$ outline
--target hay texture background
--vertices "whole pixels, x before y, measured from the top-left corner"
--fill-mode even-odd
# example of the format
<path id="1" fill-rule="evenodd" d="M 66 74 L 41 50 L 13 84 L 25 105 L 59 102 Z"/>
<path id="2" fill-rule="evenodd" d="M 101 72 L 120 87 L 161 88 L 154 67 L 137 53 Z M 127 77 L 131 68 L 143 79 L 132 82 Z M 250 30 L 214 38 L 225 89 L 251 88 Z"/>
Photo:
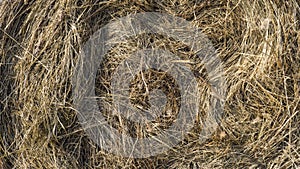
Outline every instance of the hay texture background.
<path id="1" fill-rule="evenodd" d="M 0 6 L 0 147 L 0 168 L 192 168 L 300 168 L 300 163 L 300 49 L 300 2 L 296 0 L 164 0 L 107 1 L 88 0 L 4 0 Z M 77 119 L 77 113 L 72 103 L 72 90 L 71 77 L 82 46 L 94 32 L 116 18 L 139 12 L 160 12 L 184 18 L 203 30 L 202 31 L 212 42 L 222 60 L 227 84 L 227 94 L 224 115 L 217 129 L 210 138 L 203 143 L 198 140 L 196 128 L 186 135 L 185 139 L 174 149 L 154 157 L 142 159 L 124 158 L 105 152 L 89 139 Z M 124 50 L 140 46 L 137 42 L 125 45 Z M 171 50 L 177 51 L 176 45 L 170 45 Z M 169 41 L 162 41 L 163 46 Z"/>

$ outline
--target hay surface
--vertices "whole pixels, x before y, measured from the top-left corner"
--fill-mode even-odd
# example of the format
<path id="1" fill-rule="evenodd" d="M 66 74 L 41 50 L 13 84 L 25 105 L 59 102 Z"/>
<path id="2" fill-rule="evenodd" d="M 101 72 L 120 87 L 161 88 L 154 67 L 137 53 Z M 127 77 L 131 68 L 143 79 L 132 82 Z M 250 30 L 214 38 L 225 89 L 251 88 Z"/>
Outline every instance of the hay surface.
<path id="1" fill-rule="evenodd" d="M 190 1 L 186 0 L 158 1 L 129 1 L 53 0 L 41 1 L 14 0 L 2 2 L 0 6 L 0 140 L 0 167 L 7 168 L 296 168 L 300 167 L 300 54 L 300 3 L 296 0 L 248 0 L 226 0 Z M 71 97 L 72 92 L 71 77 L 82 46 L 94 32 L 115 18 L 125 16 L 130 13 L 145 12 L 147 11 L 162 12 L 181 17 L 200 27 L 212 42 L 224 64 L 228 92 L 223 118 L 217 130 L 210 139 L 203 143 L 199 142 L 197 126 L 192 130 L 180 144 L 172 150 L 154 157 L 143 159 L 122 158 L 106 152 L 95 145 L 85 133 L 78 121 Z M 140 44 L 125 44 L 130 49 Z M 170 45 L 172 51 L 179 51 L 174 45 Z"/>

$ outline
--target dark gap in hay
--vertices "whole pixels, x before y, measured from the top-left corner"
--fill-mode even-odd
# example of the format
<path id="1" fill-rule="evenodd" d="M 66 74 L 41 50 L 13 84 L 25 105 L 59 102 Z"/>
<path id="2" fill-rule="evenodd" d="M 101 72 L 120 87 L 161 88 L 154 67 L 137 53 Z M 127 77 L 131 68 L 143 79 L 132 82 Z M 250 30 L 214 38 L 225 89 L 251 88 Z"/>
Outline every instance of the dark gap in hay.
<path id="1" fill-rule="evenodd" d="M 0 117 L 0 157 L 0 168 L 13 168 L 17 155 L 16 151 L 17 151 L 19 143 L 16 141 L 22 136 L 21 129 L 20 118 L 16 116 L 18 110 L 17 103 L 17 98 L 18 96 L 16 92 L 18 88 L 15 77 L 15 67 L 17 60 L 16 56 L 20 57 L 23 50 L 22 47 L 19 43 L 15 43 L 22 41 L 23 35 L 19 34 L 19 26 L 23 24 L 23 19 L 27 14 L 22 12 L 26 8 L 23 3 L 19 3 L 14 5 L 11 5 L 7 3 L 6 6 L 7 13 L 3 12 L 4 8 L 5 10 L 4 5 L 0 7 L 0 50 Z M 11 23 L 11 19 L 13 22 Z"/>
<path id="2" fill-rule="evenodd" d="M 57 126 L 53 138 L 52 146 L 59 147 L 59 150 L 64 152 L 68 152 L 68 153 L 72 158 L 69 160 L 71 161 L 73 157 L 76 161 L 76 165 L 80 168 L 85 168 L 90 163 L 90 159 L 92 154 L 91 149 L 91 145 L 90 143 L 92 142 L 89 138 L 84 132 L 81 125 L 78 121 L 78 118 L 76 114 L 68 109 L 64 108 L 62 109 L 58 109 L 58 117 L 64 128 L 60 127 L 62 126 Z"/>

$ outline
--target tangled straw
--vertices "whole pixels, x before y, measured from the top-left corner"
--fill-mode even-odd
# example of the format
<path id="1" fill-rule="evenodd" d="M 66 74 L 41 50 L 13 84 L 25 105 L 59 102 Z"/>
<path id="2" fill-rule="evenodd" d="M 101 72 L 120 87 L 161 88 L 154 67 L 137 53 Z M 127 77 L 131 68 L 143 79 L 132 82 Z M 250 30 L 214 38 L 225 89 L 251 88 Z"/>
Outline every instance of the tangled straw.
<path id="1" fill-rule="evenodd" d="M 300 34 L 300 11 L 299 2 L 295 0 L 282 1 L 278 0 L 256 0 L 252 1 L 242 0 L 190 1 L 186 0 L 162 1 L 110 1 L 87 0 L 82 1 L 54 0 L 44 1 L 40 0 L 30 1 L 17 0 L 15 1 L 3 1 L 0 6 L 0 99 L 0 162 L 3 168 L 189 168 L 286 168 L 296 168 L 300 166 L 300 134 L 299 130 L 300 120 L 299 109 L 300 95 Z M 207 112 L 199 110 L 197 123 L 178 145 L 163 154 L 143 159 L 125 158 L 108 153 L 98 146 L 87 136 L 77 118 L 78 113 L 73 105 L 71 80 L 75 65 L 81 56 L 79 52 L 84 44 L 94 32 L 116 18 L 126 16 L 130 13 L 147 12 L 153 11 L 165 13 L 183 18 L 191 22 L 202 30 L 212 42 L 224 64 L 228 94 L 222 120 L 216 131 L 203 143 L 198 141 L 201 128 L 201 119 Z M 133 44 L 119 44 L 115 49 L 120 55 L 144 42 L 136 40 Z M 161 38 L 156 45 L 170 45 L 170 51 L 180 52 L 180 45 L 173 45 Z M 123 45 L 124 51 L 120 51 Z"/>

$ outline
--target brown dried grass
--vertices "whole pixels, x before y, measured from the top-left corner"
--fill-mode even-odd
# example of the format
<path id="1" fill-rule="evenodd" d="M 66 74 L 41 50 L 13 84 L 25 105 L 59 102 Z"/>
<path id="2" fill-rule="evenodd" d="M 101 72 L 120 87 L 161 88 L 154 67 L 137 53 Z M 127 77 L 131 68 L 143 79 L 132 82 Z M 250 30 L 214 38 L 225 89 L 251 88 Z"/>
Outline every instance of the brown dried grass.
<path id="1" fill-rule="evenodd" d="M 0 157 L 4 168 L 194 168 L 298 168 L 300 164 L 300 112 L 300 49 L 300 3 L 296 0 L 256 0 L 252 1 L 240 0 L 190 1 L 186 0 L 158 1 L 123 1 L 111 0 L 107 1 L 87 0 L 75 1 L 63 0 L 31 1 L 17 0 L 12 2 L 4 1 L 0 6 L 0 75 L 1 81 L 0 86 L 1 96 L 0 109 Z M 200 27 L 213 43 L 224 65 L 228 87 L 224 116 L 217 130 L 210 139 L 201 144 L 195 136 L 198 130 L 192 131 L 181 144 L 172 151 L 146 159 L 133 159 L 119 157 L 101 150 L 88 138 L 78 122 L 72 103 L 70 79 L 76 62 L 80 56 L 78 53 L 91 34 L 116 17 L 126 16 L 126 14 L 147 11 L 163 12 L 182 17 Z"/>

